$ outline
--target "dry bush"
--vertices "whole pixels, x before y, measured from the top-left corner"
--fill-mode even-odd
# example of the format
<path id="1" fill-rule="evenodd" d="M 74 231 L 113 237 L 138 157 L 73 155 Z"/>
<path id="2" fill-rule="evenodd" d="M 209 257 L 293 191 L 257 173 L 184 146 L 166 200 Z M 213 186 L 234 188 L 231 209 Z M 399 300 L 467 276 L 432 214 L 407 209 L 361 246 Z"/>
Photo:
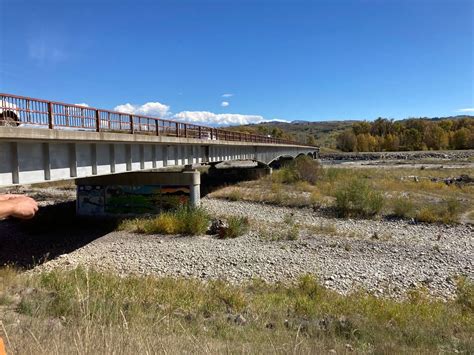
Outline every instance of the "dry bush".
<path id="1" fill-rule="evenodd" d="M 301 155 L 287 165 L 278 170 L 274 172 L 272 177 L 273 181 L 286 184 L 292 184 L 300 182 L 306 182 L 310 184 L 315 184 L 318 180 L 322 173 L 322 169 L 318 161 L 311 158 L 309 156 Z"/>
<path id="2" fill-rule="evenodd" d="M 459 217 L 462 210 L 462 206 L 458 200 L 454 198 L 449 198 L 437 203 L 432 203 L 421 206 L 419 206 L 419 210 L 416 214 L 416 220 L 421 222 L 432 223 L 445 223 L 447 224 L 456 223 L 459 221 Z"/>

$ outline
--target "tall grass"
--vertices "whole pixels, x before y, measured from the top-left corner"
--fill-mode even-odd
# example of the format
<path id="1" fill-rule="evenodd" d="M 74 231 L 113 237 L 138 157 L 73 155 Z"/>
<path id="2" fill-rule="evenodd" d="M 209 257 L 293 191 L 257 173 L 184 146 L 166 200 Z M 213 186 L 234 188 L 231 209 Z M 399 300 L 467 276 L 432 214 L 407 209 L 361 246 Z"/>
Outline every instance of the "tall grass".
<path id="1" fill-rule="evenodd" d="M 452 352 L 470 353 L 474 348 L 474 314 L 472 307 L 474 287 L 467 278 L 460 283 L 457 300 L 445 302 L 430 299 L 421 291 L 413 292 L 407 300 L 398 302 L 389 299 L 379 298 L 361 292 L 343 296 L 324 288 L 311 276 L 302 277 L 293 285 L 269 284 L 259 281 L 240 286 L 227 284 L 221 281 L 202 282 L 189 279 L 121 277 L 83 269 L 69 271 L 57 271 L 32 275 L 28 278 L 18 277 L 14 286 L 3 291 L 22 295 L 16 310 L 21 313 L 2 318 L 9 339 L 8 350 L 14 353 L 148 353 L 165 350 L 169 352 L 276 352 L 326 352 L 330 349 L 345 353 L 348 344 L 358 352 L 390 353 L 409 352 L 423 353 Z M 0 327 L 0 335 L 6 337 Z"/>
<path id="2" fill-rule="evenodd" d="M 447 224 L 456 223 L 459 221 L 459 216 L 462 208 L 460 203 L 457 199 L 453 198 L 449 198 L 443 200 L 438 203 L 433 203 L 422 206 L 416 214 L 416 219 L 421 222 L 434 223 L 438 222 Z"/>
<path id="3" fill-rule="evenodd" d="M 207 231 L 210 221 L 210 217 L 204 209 L 193 207 L 183 206 L 173 211 L 165 212 L 160 213 L 157 217 L 149 218 L 136 218 L 122 221 L 119 225 L 118 229 L 137 233 L 150 234 L 172 234 L 195 235 L 203 234 Z"/>
<path id="4" fill-rule="evenodd" d="M 402 218 L 413 218 L 420 222 L 433 223 L 443 223 L 450 224 L 458 222 L 462 209 L 461 203 L 455 198 L 445 198 L 438 202 L 422 203 L 413 201 L 411 198 L 405 198 L 398 197 L 387 202 L 392 206 L 393 215 Z"/>

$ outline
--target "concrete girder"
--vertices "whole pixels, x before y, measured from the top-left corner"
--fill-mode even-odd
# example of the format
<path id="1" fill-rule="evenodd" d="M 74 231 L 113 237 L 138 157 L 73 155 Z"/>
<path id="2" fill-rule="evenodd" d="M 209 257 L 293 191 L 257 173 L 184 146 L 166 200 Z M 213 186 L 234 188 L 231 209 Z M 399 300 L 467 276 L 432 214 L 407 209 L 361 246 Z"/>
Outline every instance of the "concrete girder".
<path id="1" fill-rule="evenodd" d="M 269 165 L 275 159 L 284 155 L 295 157 L 300 154 L 315 154 L 319 148 L 303 146 L 282 144 L 269 144 L 249 142 L 237 142 L 160 136 L 130 135 L 114 133 L 70 131 L 6 127 L 0 127 L 0 186 L 9 186 L 19 184 L 27 184 L 121 173 L 165 168 L 165 167 L 235 160 L 255 160 Z"/>

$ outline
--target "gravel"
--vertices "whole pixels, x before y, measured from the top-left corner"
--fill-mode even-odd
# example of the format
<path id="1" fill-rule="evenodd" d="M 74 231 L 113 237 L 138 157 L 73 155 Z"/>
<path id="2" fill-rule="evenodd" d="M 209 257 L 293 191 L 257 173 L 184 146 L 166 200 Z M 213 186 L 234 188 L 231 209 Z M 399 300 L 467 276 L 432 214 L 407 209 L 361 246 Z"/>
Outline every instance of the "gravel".
<path id="1" fill-rule="evenodd" d="M 377 295 L 403 298 L 410 289 L 424 287 L 433 296 L 445 299 L 453 298 L 456 286 L 456 277 L 464 276 L 474 280 L 474 227 L 470 225 L 449 226 L 445 225 L 414 224 L 404 221 L 349 220 L 326 218 L 309 209 L 296 209 L 246 202 L 234 202 L 208 198 L 203 198 L 202 205 L 215 216 L 230 215 L 246 216 L 259 225 L 274 225 L 283 222 L 288 214 L 292 214 L 295 221 L 305 226 L 331 224 L 338 230 L 336 235 L 325 235 L 302 228 L 297 241 L 283 240 L 272 241 L 261 238 L 254 229 L 244 236 L 234 239 L 222 240 L 209 236 L 185 237 L 154 235 L 139 235 L 121 231 L 113 231 L 67 254 L 62 255 L 37 267 L 34 271 L 49 270 L 56 268 L 73 268 L 83 264 L 101 270 L 111 270 L 121 275 L 134 274 L 179 277 L 191 277 L 205 280 L 214 279 L 224 279 L 236 284 L 258 278 L 271 282 L 293 282 L 299 275 L 314 274 L 328 287 L 344 294 L 357 289 L 364 289 Z"/>

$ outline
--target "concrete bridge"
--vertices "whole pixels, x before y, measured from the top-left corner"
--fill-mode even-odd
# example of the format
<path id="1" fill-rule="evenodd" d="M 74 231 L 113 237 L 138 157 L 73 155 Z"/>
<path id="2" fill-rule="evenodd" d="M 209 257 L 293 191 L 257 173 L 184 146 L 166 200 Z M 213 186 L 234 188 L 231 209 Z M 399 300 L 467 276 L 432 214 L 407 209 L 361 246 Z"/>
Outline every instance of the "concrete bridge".
<path id="1" fill-rule="evenodd" d="M 5 94 L 0 94 L 0 186 L 7 186 L 77 178 L 83 178 L 129 172 L 144 171 L 168 167 L 236 160 L 252 160 L 267 164 L 281 157 L 295 157 L 302 154 L 318 157 L 319 148 L 269 137 L 243 133 L 144 116 L 135 115 Z"/>

